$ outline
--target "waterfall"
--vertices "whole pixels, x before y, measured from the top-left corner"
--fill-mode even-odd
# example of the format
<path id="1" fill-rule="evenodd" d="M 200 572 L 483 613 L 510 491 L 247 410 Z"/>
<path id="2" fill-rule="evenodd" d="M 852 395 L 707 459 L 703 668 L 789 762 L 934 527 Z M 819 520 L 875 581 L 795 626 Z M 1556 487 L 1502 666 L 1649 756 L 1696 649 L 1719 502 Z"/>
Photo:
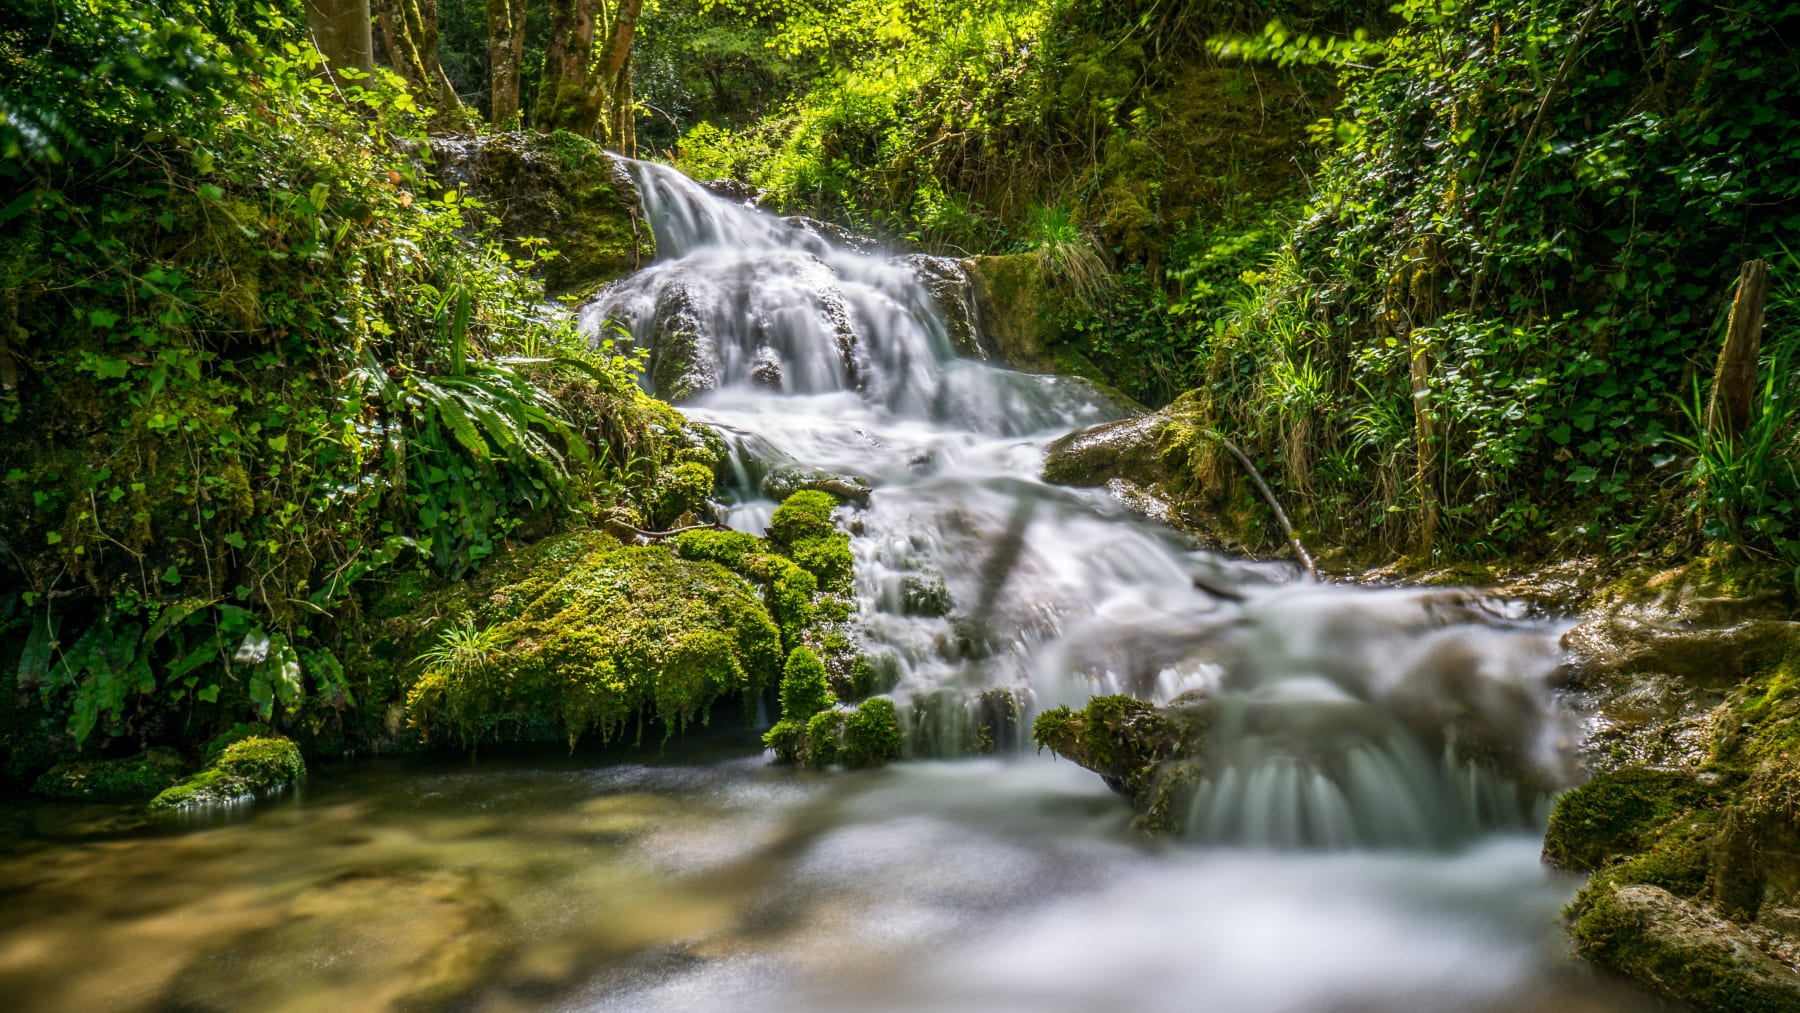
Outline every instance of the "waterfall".
<path id="1" fill-rule="evenodd" d="M 804 219 L 787 219 L 717 196 L 665 165 L 629 161 L 658 241 L 659 261 L 601 292 L 580 314 L 598 341 L 607 327 L 649 354 L 648 384 L 725 437 L 731 450 L 728 524 L 760 533 L 788 476 L 824 473 L 865 479 L 874 491 L 854 526 L 860 646 L 890 676 L 914 757 L 962 755 L 973 748 L 1027 749 L 1030 712 L 1117 691 L 1160 702 L 1198 692 L 1214 706 L 1210 744 L 1188 818 L 1189 833 L 1204 841 L 1278 847 L 1437 847 L 1543 819 L 1544 789 L 1567 780 L 1568 720 L 1547 687 L 1559 661 L 1559 625 L 1465 593 L 1302 586 L 1287 566 L 1228 561 L 1128 512 L 1102 491 L 1049 487 L 1039 477 L 1045 445 L 1064 432 L 1125 414 L 1106 395 L 1080 380 L 1023 374 L 959 352 L 927 282 L 961 266 L 876 252 Z M 1218 598 L 1195 583 L 1231 587 L 1243 600 Z"/>

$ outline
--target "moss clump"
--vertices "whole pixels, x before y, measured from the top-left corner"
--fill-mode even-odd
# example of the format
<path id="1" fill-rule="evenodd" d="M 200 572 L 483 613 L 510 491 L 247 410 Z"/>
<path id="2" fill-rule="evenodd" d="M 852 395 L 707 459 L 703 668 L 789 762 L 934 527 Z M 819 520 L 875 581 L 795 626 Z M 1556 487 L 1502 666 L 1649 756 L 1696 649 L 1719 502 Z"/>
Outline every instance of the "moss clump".
<path id="1" fill-rule="evenodd" d="M 38 777 L 31 790 L 38 795 L 53 799 L 88 802 L 131 802 L 152 797 L 180 781 L 187 769 L 187 763 L 177 751 L 166 747 L 157 747 L 128 758 L 102 761 L 70 763 L 53 767 Z"/>
<path id="2" fill-rule="evenodd" d="M 875 766 L 900 759 L 902 743 L 895 706 L 891 698 L 875 697 L 864 701 L 842 721 L 842 745 L 838 752 L 838 759 L 844 766 L 854 769 Z"/>
<path id="3" fill-rule="evenodd" d="M 830 688 L 826 668 L 813 650 L 801 645 L 791 652 L 785 665 L 780 687 L 780 699 L 783 719 L 803 721 L 832 706 L 835 700 Z"/>
<path id="4" fill-rule="evenodd" d="M 744 532 L 715 530 L 694 530 L 677 535 L 673 542 L 676 552 L 684 559 L 711 561 L 740 572 L 746 557 L 764 552 L 767 547 L 763 540 Z"/>
<path id="5" fill-rule="evenodd" d="M 813 715 L 806 723 L 806 741 L 807 753 L 806 762 L 813 766 L 824 767 L 838 762 L 841 738 L 845 724 L 844 715 L 835 709 L 828 709 Z"/>
<path id="6" fill-rule="evenodd" d="M 1619 886 L 1603 880 L 1586 887 L 1573 906 L 1580 911 L 1571 930 L 1580 950 L 1590 958 L 1660 992 L 1684 1000 L 1700 1009 L 1746 1013 L 1787 1013 L 1800 1008 L 1800 975 L 1763 953 L 1739 928 L 1652 885 Z"/>
<path id="7" fill-rule="evenodd" d="M 838 532 L 832 520 L 832 513 L 838 504 L 836 497 L 826 492 L 815 490 L 801 490 L 788 497 L 777 509 L 772 517 L 769 529 L 770 537 L 786 546 L 796 546 L 805 540 L 837 536 Z"/>
<path id="8" fill-rule="evenodd" d="M 654 497 L 652 522 L 659 527 L 676 523 L 683 516 L 698 511 L 712 493 L 715 479 L 713 471 L 702 463 L 690 461 L 678 464 L 660 475 Z"/>
<path id="9" fill-rule="evenodd" d="M 853 573 L 853 560 L 846 536 L 839 534 L 829 536 L 804 539 L 792 545 L 792 555 L 795 562 L 815 577 L 821 587 L 833 592 L 844 593 L 850 590 Z"/>
<path id="10" fill-rule="evenodd" d="M 239 740 L 226 747 L 213 763 L 186 781 L 162 791 L 149 804 L 150 810 L 163 811 L 219 804 L 284 787 L 298 781 L 305 773 L 304 761 L 297 746 L 285 737 L 251 737 Z"/>
<path id="11" fill-rule="evenodd" d="M 1658 839 L 1665 824 L 1707 802 L 1713 793 L 1690 772 L 1643 769 L 1626 769 L 1601 773 L 1592 780 L 1559 796 L 1553 809 L 1543 851 L 1545 859 L 1559 866 L 1577 872 L 1593 871 L 1621 858 L 1644 851 Z"/>
<path id="12" fill-rule="evenodd" d="M 773 681 L 780 656 L 780 633 L 751 584 L 716 563 L 682 559 L 663 547 L 624 547 L 605 535 L 590 532 L 554 537 L 494 564 L 448 601 L 431 602 L 425 607 L 466 617 L 460 624 L 439 624 L 440 640 L 418 657 L 423 669 L 405 698 L 408 718 L 425 733 L 452 733 L 464 740 L 575 741 L 591 730 L 608 740 L 647 715 L 661 721 L 671 735 L 696 718 L 704 720 L 716 699 L 733 694 L 749 699 Z"/>

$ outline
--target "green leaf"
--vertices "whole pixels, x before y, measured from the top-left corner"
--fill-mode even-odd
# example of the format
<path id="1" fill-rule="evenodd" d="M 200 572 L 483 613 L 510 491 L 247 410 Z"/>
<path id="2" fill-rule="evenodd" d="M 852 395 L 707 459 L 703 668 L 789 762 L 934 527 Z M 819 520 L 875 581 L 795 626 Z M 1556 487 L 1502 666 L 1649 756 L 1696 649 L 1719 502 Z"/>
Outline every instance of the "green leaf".
<path id="1" fill-rule="evenodd" d="M 217 701 L 221 687 L 217 684 L 210 684 L 196 693 L 196 698 L 201 701 L 207 703 L 214 703 Z"/>
<path id="2" fill-rule="evenodd" d="M 164 583 L 173 584 L 178 584 L 181 580 L 181 576 L 176 565 L 170 564 L 160 576 L 160 578 Z"/>

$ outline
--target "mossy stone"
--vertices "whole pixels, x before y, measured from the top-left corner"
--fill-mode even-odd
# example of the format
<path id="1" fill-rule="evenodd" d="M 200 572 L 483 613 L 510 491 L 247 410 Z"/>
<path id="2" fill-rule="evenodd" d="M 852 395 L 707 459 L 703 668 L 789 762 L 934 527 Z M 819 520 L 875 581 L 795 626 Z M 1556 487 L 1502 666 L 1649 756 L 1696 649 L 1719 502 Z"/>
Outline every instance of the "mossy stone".
<path id="1" fill-rule="evenodd" d="M 900 759 L 902 742 L 896 709 L 892 700 L 885 697 L 874 697 L 863 701 L 843 721 L 841 746 L 838 751 L 838 759 L 845 767 L 856 769 L 876 766 Z"/>
<path id="2" fill-rule="evenodd" d="M 839 534 L 832 520 L 832 513 L 838 505 L 838 499 L 830 493 L 817 490 L 801 490 L 790 495 L 775 511 L 768 530 L 772 539 L 787 546 L 795 546 L 809 539 L 828 538 Z"/>
<path id="3" fill-rule="evenodd" d="M 163 811 L 221 804 L 288 786 L 304 776 L 305 764 L 298 747 L 288 738 L 255 736 L 238 740 L 225 748 L 209 766 L 185 781 L 161 792 L 148 805 L 152 811 Z"/>
<path id="4" fill-rule="evenodd" d="M 575 741 L 591 731 L 609 740 L 645 716 L 660 721 L 671 736 L 694 720 L 705 720 L 714 701 L 732 695 L 748 700 L 773 682 L 779 667 L 781 634 L 752 583 L 714 562 L 684 559 L 664 547 L 626 547 L 604 534 L 583 532 L 553 537 L 492 564 L 448 600 L 427 603 L 426 608 L 461 616 L 487 646 L 456 663 L 455 652 L 421 655 L 422 668 L 406 697 L 407 717 L 426 734 L 452 733 L 464 741 Z"/>
<path id="5" fill-rule="evenodd" d="M 1690 772 L 1643 769 L 1628 769 L 1600 773 L 1587 783 L 1560 794 L 1554 805 L 1543 849 L 1545 859 L 1571 871 L 1591 871 L 1647 848 L 1653 841 L 1653 836 L 1665 823 L 1707 801 L 1712 792 Z"/>
<path id="6" fill-rule="evenodd" d="M 783 720 L 804 721 L 832 706 L 835 701 L 829 685 L 827 670 L 815 652 L 806 646 L 800 646 L 793 649 L 786 662 L 780 686 L 780 700 Z"/>
<path id="7" fill-rule="evenodd" d="M 827 709 L 811 716 L 806 725 L 806 760 L 811 766 L 824 767 L 838 762 L 840 750 L 840 741 L 845 725 L 844 715 L 834 709 Z"/>

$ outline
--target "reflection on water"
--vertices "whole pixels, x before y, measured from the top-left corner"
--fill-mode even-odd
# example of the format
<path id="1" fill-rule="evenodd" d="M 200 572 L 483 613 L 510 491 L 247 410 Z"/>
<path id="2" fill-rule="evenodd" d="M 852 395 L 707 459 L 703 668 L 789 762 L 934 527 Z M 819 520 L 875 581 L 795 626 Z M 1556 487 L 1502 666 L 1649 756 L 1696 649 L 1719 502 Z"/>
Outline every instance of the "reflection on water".
<path id="1" fill-rule="evenodd" d="M 9 812 L 0 869 L 0 992 L 13 1010 L 361 1010 L 365 1009 L 822 1010 L 1652 1010 L 1649 1002 L 1610 986 L 1560 953 L 1556 915 L 1576 884 L 1539 866 L 1532 836 L 1496 836 L 1452 853 L 1286 853 L 1147 846 L 1127 829 L 1128 809 L 1084 770 L 1046 758 L 911 764 L 880 772 L 819 777 L 767 767 L 759 756 L 692 764 L 592 766 L 562 758 L 471 764 L 366 763 L 317 773 L 299 794 L 259 804 L 223 826 L 78 838 L 80 810 L 55 805 Z"/>

